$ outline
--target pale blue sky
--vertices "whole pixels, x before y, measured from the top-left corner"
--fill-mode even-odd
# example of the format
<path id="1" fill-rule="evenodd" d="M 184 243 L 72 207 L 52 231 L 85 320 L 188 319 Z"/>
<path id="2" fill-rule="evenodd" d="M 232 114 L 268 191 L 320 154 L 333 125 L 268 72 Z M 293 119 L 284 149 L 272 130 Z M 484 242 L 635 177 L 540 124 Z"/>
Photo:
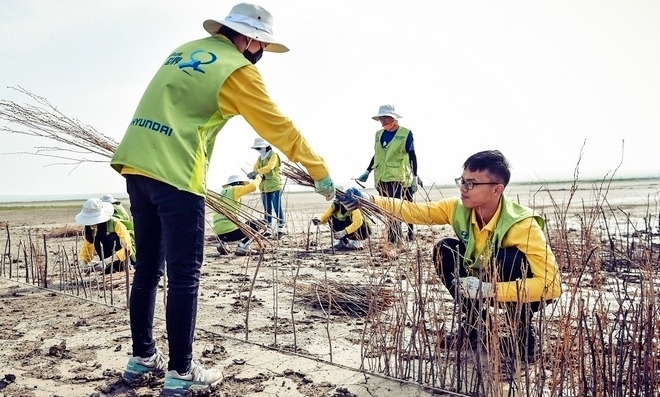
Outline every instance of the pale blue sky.
<path id="1" fill-rule="evenodd" d="M 381 104 L 392 103 L 404 117 L 399 123 L 413 130 L 422 180 L 446 185 L 460 175 L 462 161 L 476 151 L 498 148 L 512 161 L 513 181 L 571 179 L 582 145 L 586 138 L 580 176 L 600 178 L 612 172 L 620 162 L 622 142 L 625 138 L 625 152 L 618 176 L 660 176 L 660 1 L 455 2 L 403 0 L 308 2 L 288 0 L 264 0 L 257 3 L 272 11 L 275 34 L 292 49 L 288 54 L 266 54 L 257 65 L 275 102 L 300 128 L 316 150 L 328 161 L 335 182 L 343 184 L 363 172 L 373 153 L 373 135 L 380 125 L 371 119 Z M 178 44 L 206 36 L 201 23 L 208 18 L 223 19 L 236 2 L 139 0 L 4 0 L 0 2 L 0 50 L 5 61 L 0 64 L 0 98 L 22 102 L 29 99 L 5 87 L 19 85 L 57 105 L 62 112 L 93 126 L 99 131 L 120 140 L 143 91 L 157 68 Z M 106 164 L 43 167 L 57 160 L 27 155 L 9 155 L 4 153 L 34 151 L 34 147 L 52 143 L 0 131 L 0 195 L 81 194 L 125 191 L 123 179 Z M 209 176 L 209 187 L 218 188 L 228 176 L 253 163 L 257 154 L 249 148 L 256 135 L 240 117 L 230 121 L 218 138 Z"/>

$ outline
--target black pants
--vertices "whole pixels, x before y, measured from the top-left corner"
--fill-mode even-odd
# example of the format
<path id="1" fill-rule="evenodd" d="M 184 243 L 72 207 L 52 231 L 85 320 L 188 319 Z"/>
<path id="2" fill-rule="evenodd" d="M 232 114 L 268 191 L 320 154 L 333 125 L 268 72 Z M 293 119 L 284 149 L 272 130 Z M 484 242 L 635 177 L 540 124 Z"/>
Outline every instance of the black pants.
<path id="1" fill-rule="evenodd" d="M 382 181 L 377 184 L 378 193 L 383 197 L 402 199 L 413 202 L 413 196 L 412 191 L 409 187 L 404 187 L 402 183 L 394 181 L 392 182 L 382 182 Z M 388 220 L 387 230 L 388 228 L 388 242 L 396 243 L 402 236 L 402 231 L 401 222 L 390 220 Z M 413 231 L 413 225 L 408 223 L 409 230 Z"/>
<path id="2" fill-rule="evenodd" d="M 445 238 L 437 243 L 433 250 L 433 259 L 437 272 L 442 278 L 444 284 L 456 301 L 462 302 L 461 311 L 466 314 L 466 322 L 470 325 L 475 324 L 479 319 L 486 320 L 487 312 L 483 300 L 460 297 L 460 292 L 456 285 L 458 277 L 467 277 L 468 273 L 462 263 L 466 248 L 464 244 L 455 238 Z M 500 248 L 495 258 L 496 265 L 492 267 L 490 273 L 486 271 L 481 278 L 485 280 L 494 277 L 497 271 L 497 281 L 511 281 L 523 278 L 532 278 L 532 274 L 525 256 L 518 248 Z M 506 303 L 508 322 L 522 332 L 526 332 L 531 325 L 532 314 L 540 310 L 541 302 L 533 302 L 527 303 L 512 302 Z"/>
<path id="3" fill-rule="evenodd" d="M 99 247 L 95 247 L 98 254 L 105 259 L 110 258 L 118 251 L 122 249 L 121 241 L 118 235 L 114 232 L 108 234 L 100 245 Z M 124 270 L 124 263 L 116 259 L 114 262 L 107 264 L 104 270 L 104 274 L 109 274 L 112 272 L 118 272 Z M 134 266 L 133 260 L 129 257 L 129 263 Z"/>
<path id="4" fill-rule="evenodd" d="M 232 242 L 241 240 L 242 243 L 245 244 L 250 241 L 250 237 L 246 236 L 246 235 L 241 229 L 237 229 L 227 233 L 217 235 L 219 239 L 224 242 Z M 264 233 L 267 229 L 267 224 L 263 221 L 248 221 L 247 224 L 249 227 L 259 233 Z"/>
<path id="5" fill-rule="evenodd" d="M 347 239 L 356 240 L 365 240 L 369 237 L 371 233 L 371 229 L 365 221 L 355 232 L 348 234 L 343 238 L 345 243 Z M 339 231 L 343 230 L 353 222 L 348 218 L 342 221 L 341 221 L 333 217 L 330 220 L 332 227 L 332 231 Z"/>

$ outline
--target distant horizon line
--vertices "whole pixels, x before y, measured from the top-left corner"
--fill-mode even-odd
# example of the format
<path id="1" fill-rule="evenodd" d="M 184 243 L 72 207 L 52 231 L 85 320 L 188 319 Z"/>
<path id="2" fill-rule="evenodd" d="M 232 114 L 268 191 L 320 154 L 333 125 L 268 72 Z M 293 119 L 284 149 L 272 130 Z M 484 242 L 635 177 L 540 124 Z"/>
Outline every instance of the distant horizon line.
<path id="1" fill-rule="evenodd" d="M 36 194 L 0 195 L 0 203 L 5 204 L 17 204 L 29 202 L 52 202 L 78 200 L 85 200 L 91 197 L 101 197 L 108 192 L 97 194 L 82 193 L 54 194 Z M 562 179 L 564 180 L 528 181 L 520 181 L 512 182 L 508 185 L 545 184 L 572 183 L 576 180 L 570 179 Z M 639 176 L 637 177 L 629 177 L 611 178 L 612 181 L 635 181 L 660 180 L 659 176 Z M 286 192 L 295 194 L 300 193 L 308 193 L 310 188 L 294 185 L 289 185 L 288 188 L 293 187 L 295 190 L 286 189 Z M 611 180 L 608 178 L 588 178 L 582 179 L 578 178 L 577 182 L 605 182 Z M 123 192 L 110 193 L 118 199 L 128 199 L 128 194 Z M 435 186 L 442 188 L 450 188 L 455 187 L 454 184 L 436 184 Z M 343 183 L 335 183 L 338 185 L 354 185 L 354 181 Z M 375 189 L 372 183 L 368 186 L 363 189 Z"/>

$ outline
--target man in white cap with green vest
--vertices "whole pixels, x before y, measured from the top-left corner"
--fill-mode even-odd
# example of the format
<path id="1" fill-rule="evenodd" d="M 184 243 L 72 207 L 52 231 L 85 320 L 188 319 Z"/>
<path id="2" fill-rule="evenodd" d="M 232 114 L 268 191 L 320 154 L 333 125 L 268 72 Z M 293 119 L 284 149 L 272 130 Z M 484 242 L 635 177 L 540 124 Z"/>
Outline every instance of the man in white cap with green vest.
<path id="1" fill-rule="evenodd" d="M 375 153 L 366 170 L 357 180 L 361 182 L 366 182 L 372 170 L 374 171 L 374 181 L 379 194 L 384 197 L 397 198 L 402 198 L 412 201 L 412 195 L 421 183 L 417 175 L 417 162 L 412 131 L 398 124 L 398 120 L 403 117 L 395 111 L 394 106 L 388 104 L 380 106 L 377 114 L 371 118 L 380 122 L 382 127 L 375 135 L 374 149 Z M 383 248 L 383 256 L 392 259 L 398 255 L 397 246 L 402 246 L 402 230 L 400 222 L 391 221 L 388 226 L 388 241 Z M 414 239 L 413 226 L 408 224 L 408 239 Z"/>
<path id="2" fill-rule="evenodd" d="M 264 138 L 294 162 L 302 164 L 315 181 L 315 190 L 329 200 L 333 200 L 335 189 L 325 161 L 312 148 L 290 119 L 283 115 L 268 95 L 259 71 L 254 65 L 265 52 L 283 53 L 289 49 L 273 36 L 273 17 L 268 11 L 257 5 L 242 3 L 233 7 L 223 20 L 205 20 L 203 26 L 210 36 L 183 44 L 169 53 L 146 89 L 111 162 L 112 167 L 125 177 L 135 226 L 136 245 L 139 252 L 130 299 L 130 320 L 132 339 L 132 354 L 123 376 L 129 381 L 147 372 L 161 370 L 166 371 L 162 395 L 186 394 L 187 390 L 207 388 L 222 381 L 222 372 L 216 369 L 207 369 L 192 359 L 199 287 L 204 245 L 206 177 L 217 135 L 231 117 L 240 115 Z M 163 355 L 157 347 L 153 335 L 153 320 L 158 284 L 166 270 L 168 281 L 166 324 L 170 358 Z"/>

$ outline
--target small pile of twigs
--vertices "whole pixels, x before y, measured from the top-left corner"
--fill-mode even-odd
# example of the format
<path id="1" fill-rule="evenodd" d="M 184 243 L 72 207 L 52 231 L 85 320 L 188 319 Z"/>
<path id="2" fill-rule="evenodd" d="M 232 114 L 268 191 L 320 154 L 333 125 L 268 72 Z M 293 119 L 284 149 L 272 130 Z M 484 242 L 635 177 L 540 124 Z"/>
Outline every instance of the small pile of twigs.
<path id="1" fill-rule="evenodd" d="M 381 286 L 366 285 L 353 283 L 347 280 L 342 281 L 330 280 L 320 280 L 307 283 L 295 282 L 295 299 L 299 303 L 319 309 L 340 311 L 352 316 L 376 315 L 392 305 L 394 299 L 394 295 L 391 289 Z M 285 282 L 286 287 L 294 288 L 293 279 Z"/>
<path id="2" fill-rule="evenodd" d="M 314 188 L 315 186 L 313 178 L 298 164 L 288 162 L 284 162 L 281 169 L 282 175 L 283 175 L 291 180 L 296 184 Z M 370 201 L 358 198 L 360 201 L 360 210 L 368 216 L 377 218 L 384 222 L 389 218 L 392 219 L 397 219 L 396 215 L 386 210 L 379 207 Z M 345 195 L 345 191 L 336 188 L 336 196 L 341 200 Z"/>
<path id="3" fill-rule="evenodd" d="M 85 124 L 78 120 L 67 116 L 61 112 L 45 98 L 33 94 L 19 86 L 11 88 L 30 97 L 35 101 L 37 105 L 22 105 L 8 100 L 0 100 L 0 118 L 6 120 L 11 124 L 21 126 L 21 128 L 13 128 L 9 126 L 0 126 L 0 131 L 15 133 L 45 138 L 67 145 L 69 148 L 55 147 L 37 147 L 36 153 L 29 153 L 72 161 L 76 163 L 91 162 L 105 162 L 105 160 L 98 160 L 79 158 L 80 154 L 92 154 L 111 159 L 118 145 L 115 140 L 96 131 L 92 126 Z M 207 189 L 206 205 L 215 211 L 225 216 L 233 222 L 248 236 L 255 239 L 261 247 L 265 238 L 248 226 L 245 221 L 254 218 L 242 213 L 237 216 L 220 203 L 220 194 Z M 53 152 L 68 152 L 72 155 L 61 155 L 49 154 Z"/>

